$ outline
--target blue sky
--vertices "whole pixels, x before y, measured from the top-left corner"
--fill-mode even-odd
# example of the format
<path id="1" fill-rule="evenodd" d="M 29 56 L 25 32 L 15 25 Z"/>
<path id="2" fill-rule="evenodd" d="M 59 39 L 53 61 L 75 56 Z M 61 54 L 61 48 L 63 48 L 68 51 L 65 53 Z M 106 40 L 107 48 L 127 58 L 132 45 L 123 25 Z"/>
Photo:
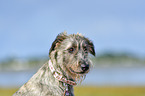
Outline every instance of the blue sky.
<path id="1" fill-rule="evenodd" d="M 22 57 L 44 55 L 48 56 L 48 51 L 51 46 L 51 44 L 57 35 L 57 34 L 66 30 L 68 34 L 80 32 L 81 33 L 92 40 L 94 43 L 96 52 L 99 53 L 109 50 L 114 51 L 121 52 L 125 51 L 134 53 L 137 55 L 145 56 L 145 0 L 0 0 L 0 54 L 0 58 L 4 58 L 8 56 L 15 56 Z"/>

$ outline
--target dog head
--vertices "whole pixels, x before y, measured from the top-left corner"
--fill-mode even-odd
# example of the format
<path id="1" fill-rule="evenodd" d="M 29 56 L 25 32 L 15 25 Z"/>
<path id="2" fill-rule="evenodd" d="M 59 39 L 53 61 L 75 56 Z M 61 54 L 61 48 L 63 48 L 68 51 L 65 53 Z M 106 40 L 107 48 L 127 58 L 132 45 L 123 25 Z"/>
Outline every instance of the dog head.
<path id="1" fill-rule="evenodd" d="M 88 55 L 89 53 L 95 56 L 95 52 L 93 43 L 89 39 L 85 37 L 80 34 L 74 34 L 68 35 L 64 32 L 65 33 L 60 33 L 56 38 L 54 42 L 53 42 L 49 52 L 49 56 L 51 60 L 55 65 L 54 66 L 60 69 L 60 71 L 64 74 L 69 78 L 71 78 L 75 80 L 82 76 L 84 76 L 87 72 L 88 74 L 91 65 L 91 61 L 88 57 Z"/>

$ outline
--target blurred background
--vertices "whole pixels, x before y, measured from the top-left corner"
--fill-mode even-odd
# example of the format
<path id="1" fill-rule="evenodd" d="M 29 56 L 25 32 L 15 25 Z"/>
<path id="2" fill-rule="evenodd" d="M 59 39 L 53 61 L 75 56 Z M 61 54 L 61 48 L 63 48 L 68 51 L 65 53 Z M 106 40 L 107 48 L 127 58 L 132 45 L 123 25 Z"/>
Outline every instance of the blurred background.
<path id="1" fill-rule="evenodd" d="M 48 56 L 49 49 L 57 34 L 66 30 L 70 34 L 79 32 L 92 40 L 95 46 L 96 53 L 96 57 L 90 56 L 94 64 L 94 67 L 86 77 L 86 79 L 79 85 L 75 87 L 75 95 L 78 96 L 145 96 L 145 29 L 145 0 L 0 0 L 0 96 L 10 96 L 21 86 L 28 81 L 33 74 L 49 59 Z"/>

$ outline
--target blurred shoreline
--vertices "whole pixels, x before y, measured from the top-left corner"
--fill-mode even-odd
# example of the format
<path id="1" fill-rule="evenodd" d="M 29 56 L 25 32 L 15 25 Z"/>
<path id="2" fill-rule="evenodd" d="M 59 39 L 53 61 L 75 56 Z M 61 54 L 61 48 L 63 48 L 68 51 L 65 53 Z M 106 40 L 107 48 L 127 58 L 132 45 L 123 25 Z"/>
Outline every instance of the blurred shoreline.
<path id="1" fill-rule="evenodd" d="M 82 83 L 81 85 L 90 86 L 145 86 L 145 61 L 144 57 L 136 57 L 136 55 L 125 53 L 119 53 L 107 52 L 105 53 L 99 54 L 95 57 L 90 56 L 91 59 L 93 63 L 93 67 L 92 67 L 90 72 L 87 74 L 86 78 Z M 6 58 L 0 62 L 0 78 L 1 76 L 0 83 L 0 87 L 18 87 L 22 85 L 28 81 L 37 71 L 41 66 L 49 60 L 49 58 L 45 56 L 34 57 L 20 58 L 13 56 L 14 57 L 10 57 Z"/>
<path id="2" fill-rule="evenodd" d="M 130 53 L 125 53 L 121 52 L 123 53 L 108 52 L 104 52 L 104 53 L 99 54 L 95 57 L 90 56 L 90 57 L 93 62 L 93 68 L 102 68 L 119 67 L 130 68 L 139 67 L 137 68 L 141 67 L 145 67 L 145 57 L 138 57 L 134 54 Z M 9 56 L 11 57 L 7 57 L 1 60 L 0 61 L 0 71 L 19 71 L 34 70 L 38 70 L 43 64 L 49 60 L 49 58 L 45 56 L 37 56 L 36 58 L 36 56 L 24 58 L 22 58 L 14 56 Z"/>

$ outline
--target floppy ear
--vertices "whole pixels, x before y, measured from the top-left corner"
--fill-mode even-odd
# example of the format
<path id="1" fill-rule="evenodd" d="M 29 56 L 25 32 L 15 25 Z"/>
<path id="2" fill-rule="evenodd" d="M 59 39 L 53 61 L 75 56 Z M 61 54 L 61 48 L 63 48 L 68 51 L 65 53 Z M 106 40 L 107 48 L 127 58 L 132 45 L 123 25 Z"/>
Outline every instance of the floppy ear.
<path id="1" fill-rule="evenodd" d="M 87 38 L 85 38 L 88 43 L 89 47 L 89 51 L 92 55 L 96 56 L 95 55 L 94 45 L 92 41 Z"/>
<path id="2" fill-rule="evenodd" d="M 67 34 L 66 32 L 61 32 L 63 33 L 58 34 L 56 38 L 52 44 L 52 45 L 49 51 L 49 56 L 50 54 L 50 53 L 58 47 L 65 38 L 66 40 Z"/>

